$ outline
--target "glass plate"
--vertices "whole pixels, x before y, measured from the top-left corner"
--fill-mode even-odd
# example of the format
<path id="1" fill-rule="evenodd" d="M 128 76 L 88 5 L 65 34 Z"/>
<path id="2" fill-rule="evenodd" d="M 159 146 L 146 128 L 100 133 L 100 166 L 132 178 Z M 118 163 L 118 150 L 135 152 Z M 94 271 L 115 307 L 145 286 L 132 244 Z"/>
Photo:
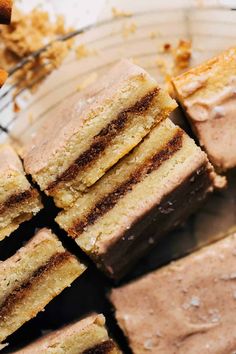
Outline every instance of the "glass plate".
<path id="1" fill-rule="evenodd" d="M 72 50 L 62 66 L 46 78 L 42 77 L 42 82 L 35 93 L 30 93 L 28 84 L 13 98 L 16 86 L 6 85 L 0 94 L 1 98 L 0 141 L 9 139 L 20 148 L 30 137 L 44 120 L 49 118 L 60 101 L 92 82 L 118 60 L 123 57 L 130 58 L 151 73 L 160 84 L 164 85 L 164 77 L 157 63 L 164 59 L 171 64 L 171 56 L 163 52 L 163 45 L 167 43 L 175 47 L 180 39 L 190 39 L 192 43 L 192 66 L 235 44 L 236 36 L 235 28 L 236 22 L 236 12 L 230 9 L 236 1 L 208 1 L 206 6 L 200 1 L 177 1 L 163 5 L 164 1 L 146 1 L 140 0 L 134 3 L 121 1 L 121 8 L 133 14 L 126 17 L 110 18 L 110 8 L 105 8 L 99 24 L 72 33 L 77 45 L 85 45 L 90 55 L 78 60 Z M 123 281 L 127 281 L 200 247 L 236 230 L 236 203 L 235 172 L 230 172 L 227 190 L 214 192 L 201 209 L 177 230 L 167 235 L 151 253 L 139 263 L 133 272 Z M 10 338 L 10 344 L 18 346 L 38 336 L 43 331 L 56 328 L 91 311 L 104 312 L 108 318 L 108 325 L 124 350 L 128 353 L 127 345 L 113 318 L 111 309 L 105 295 L 111 284 L 91 263 L 89 270 L 69 289 L 62 294 L 49 305 L 45 314 L 40 314 L 36 319 L 25 325 Z M 24 242 L 33 235 L 35 228 L 46 226 L 53 228 L 69 249 L 83 258 L 84 257 L 75 244 L 54 224 L 53 219 L 57 212 L 49 198 L 45 199 L 46 209 L 30 222 L 23 225 L 9 238 L 1 243 L 0 254 L 1 259 L 7 258 Z M 14 99 L 22 109 L 18 114 L 13 112 Z M 186 127 L 182 116 L 180 122 Z M 2 352 L 9 352 L 9 348 Z M 25 65 L 19 62 L 19 66 Z"/>

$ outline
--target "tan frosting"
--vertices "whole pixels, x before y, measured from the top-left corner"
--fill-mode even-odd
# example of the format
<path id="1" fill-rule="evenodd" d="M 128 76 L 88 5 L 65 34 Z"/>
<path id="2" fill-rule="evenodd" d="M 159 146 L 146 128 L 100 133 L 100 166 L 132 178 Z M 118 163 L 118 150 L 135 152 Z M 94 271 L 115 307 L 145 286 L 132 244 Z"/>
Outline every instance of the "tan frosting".
<path id="1" fill-rule="evenodd" d="M 7 144 L 2 144 L 4 145 L 0 145 L 0 175 L 8 174 L 9 171 L 15 171 L 20 173 L 24 173 L 23 169 L 22 164 L 18 156 L 14 150 L 11 146 Z"/>
<path id="2" fill-rule="evenodd" d="M 180 76 L 173 79 L 173 83 L 177 92 L 178 99 L 186 110 L 191 123 L 199 139 L 201 144 L 206 150 L 213 164 L 222 169 L 228 169 L 236 166 L 236 121 L 235 117 L 236 113 L 236 48 L 232 48 L 216 57 Z"/>
<path id="3" fill-rule="evenodd" d="M 162 354 L 234 354 L 236 349 L 236 266 L 236 234 L 216 243 L 150 274 L 132 283 L 112 291 L 111 299 L 116 309 L 116 316 L 120 325 L 129 339 L 130 345 L 135 354 L 147 353 Z"/>
<path id="4" fill-rule="evenodd" d="M 71 97 L 61 103 L 51 115 L 51 119 L 46 121 L 45 123 L 25 148 L 24 157 L 24 162 L 26 169 L 29 173 L 36 173 L 47 166 L 48 161 L 53 158 L 58 151 L 64 148 L 71 138 L 78 132 L 84 121 L 95 115 L 97 110 L 101 108 L 102 103 L 113 99 L 115 94 L 123 88 L 124 82 L 135 76 L 146 77 L 147 73 L 139 67 L 126 60 L 121 60 L 118 64 L 113 67 L 103 78 L 92 84 L 84 90 L 76 93 Z"/>

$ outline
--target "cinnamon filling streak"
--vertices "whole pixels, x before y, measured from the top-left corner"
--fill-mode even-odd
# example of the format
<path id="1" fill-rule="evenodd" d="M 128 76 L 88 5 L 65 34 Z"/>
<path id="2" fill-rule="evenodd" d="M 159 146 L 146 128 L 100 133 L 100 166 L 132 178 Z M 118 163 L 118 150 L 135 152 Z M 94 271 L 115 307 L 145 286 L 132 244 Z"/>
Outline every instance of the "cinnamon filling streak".
<path id="1" fill-rule="evenodd" d="M 26 200 L 37 196 L 37 191 L 32 188 L 31 188 L 27 190 L 16 194 L 11 195 L 9 198 L 0 205 L 0 215 L 2 214 L 8 209 L 18 204 L 25 202 Z"/>
<path id="2" fill-rule="evenodd" d="M 124 130 L 129 120 L 129 114 L 139 114 L 144 112 L 148 110 L 152 102 L 159 92 L 159 88 L 155 88 L 146 95 L 132 106 L 118 114 L 117 118 L 113 120 L 96 135 L 93 140 L 94 140 L 90 147 L 77 158 L 71 166 L 46 188 L 48 191 L 53 190 L 60 182 L 64 182 L 69 181 L 75 178 L 81 170 L 91 164 L 93 160 L 97 159 L 103 152 L 107 147 L 112 140 L 123 130 Z"/>
<path id="3" fill-rule="evenodd" d="M 3 321 L 5 317 L 9 315 L 11 311 L 15 304 L 24 299 L 27 295 L 27 294 L 36 283 L 45 276 L 53 269 L 67 261 L 72 255 L 66 251 L 64 252 L 57 253 L 50 258 L 47 263 L 38 268 L 30 277 L 30 278 L 14 289 L 11 294 L 6 297 L 6 298 L 0 306 L 0 321 Z"/>
<path id="4" fill-rule="evenodd" d="M 114 207 L 119 200 L 132 190 L 134 186 L 143 180 L 145 176 L 156 170 L 166 161 L 174 155 L 177 151 L 181 149 L 182 145 L 182 140 L 183 132 L 179 129 L 174 136 L 162 149 L 150 158 L 140 167 L 130 175 L 130 177 L 120 185 L 113 191 L 102 198 L 98 201 L 90 212 L 80 221 L 76 221 L 75 225 L 71 227 L 68 232 L 74 239 L 78 236 L 83 233 L 84 229 L 89 226 L 94 224 L 98 219 Z"/>
<path id="5" fill-rule="evenodd" d="M 115 345 L 113 341 L 112 340 L 109 340 L 102 342 L 96 345 L 89 349 L 85 350 L 84 350 L 82 354 L 106 354 L 110 353 L 111 350 L 115 348 Z"/>

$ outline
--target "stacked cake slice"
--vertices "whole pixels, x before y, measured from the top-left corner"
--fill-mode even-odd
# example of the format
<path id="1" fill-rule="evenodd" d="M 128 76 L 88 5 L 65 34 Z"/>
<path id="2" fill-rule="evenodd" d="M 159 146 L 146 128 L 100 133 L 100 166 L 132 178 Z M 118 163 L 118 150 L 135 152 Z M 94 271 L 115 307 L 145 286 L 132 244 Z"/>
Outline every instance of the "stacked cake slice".
<path id="1" fill-rule="evenodd" d="M 144 70 L 124 59 L 116 65 L 102 78 L 83 91 L 64 101 L 39 130 L 34 138 L 26 147 L 24 153 L 24 163 L 26 170 L 47 194 L 52 195 L 57 205 L 65 209 L 56 219 L 59 224 L 97 264 L 111 277 L 119 278 L 165 234 L 186 219 L 200 204 L 207 194 L 216 184 L 216 177 L 206 155 L 185 132 L 171 122 L 168 117 L 170 113 L 176 106 L 175 102 Z"/>
<path id="2" fill-rule="evenodd" d="M 204 152 L 178 127 L 173 124 L 170 120 L 166 119 L 154 128 L 150 133 L 128 156 L 124 158 L 82 196 L 76 202 L 72 208 L 62 212 L 56 219 L 60 226 L 66 230 L 70 236 L 74 238 L 80 247 L 93 258 L 100 267 L 112 277 L 118 278 L 126 273 L 129 267 L 152 247 L 164 234 L 182 221 L 197 208 L 208 192 L 212 190 L 215 180 L 215 175 Z"/>
<path id="3" fill-rule="evenodd" d="M 27 321 L 36 316 L 38 312 L 42 311 L 49 302 L 65 288 L 71 284 L 80 274 L 84 272 L 85 266 L 78 261 L 77 258 L 65 250 L 60 241 L 47 229 L 42 229 L 23 247 L 17 251 L 15 255 L 0 263 L 0 343 L 20 327 Z"/>
<path id="4" fill-rule="evenodd" d="M 51 333 L 43 337 L 22 350 L 16 352 L 16 354 L 46 354 L 44 353 L 53 354 L 117 354 L 121 353 L 112 339 L 109 338 L 105 325 L 105 319 L 103 315 L 96 315 L 96 314 L 85 318 L 82 320 Z"/>
<path id="5" fill-rule="evenodd" d="M 47 194 L 53 196 L 56 203 L 59 207 L 65 208 L 70 207 L 82 191 L 96 182 L 111 167 L 141 141 L 158 122 L 167 117 L 170 112 L 176 107 L 176 103 L 163 91 L 157 85 L 155 81 L 142 69 L 126 60 L 122 61 L 113 67 L 108 73 L 82 92 L 76 93 L 70 98 L 61 103 L 52 115 L 39 130 L 34 138 L 26 147 L 24 154 L 24 162 L 26 170 Z"/>
<path id="6" fill-rule="evenodd" d="M 1 145 L 0 148 L 0 240 L 2 240 L 17 228 L 24 221 L 28 220 L 42 208 L 42 206 L 39 195 L 36 189 L 31 186 L 25 175 L 21 161 L 11 146 L 7 145 Z"/>

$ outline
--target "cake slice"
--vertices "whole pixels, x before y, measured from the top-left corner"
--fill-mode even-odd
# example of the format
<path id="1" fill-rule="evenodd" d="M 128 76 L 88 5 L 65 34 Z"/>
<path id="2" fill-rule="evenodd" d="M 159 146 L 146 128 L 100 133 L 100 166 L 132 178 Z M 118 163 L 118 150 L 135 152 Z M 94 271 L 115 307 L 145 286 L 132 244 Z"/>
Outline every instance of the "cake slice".
<path id="1" fill-rule="evenodd" d="M 65 250 L 61 243 L 51 231 L 47 229 L 41 229 L 31 240 L 14 255 L 8 259 L 0 263 L 0 343 L 19 328 L 27 321 L 36 316 L 38 312 L 42 311 L 49 302 L 65 288 L 71 284 L 85 269 L 85 266 L 78 261 L 77 258 Z"/>
<path id="2" fill-rule="evenodd" d="M 77 243 L 110 277 L 119 278 L 124 275 L 133 263 L 147 252 L 164 234 L 187 218 L 200 204 L 208 192 L 212 190 L 215 180 L 215 174 L 205 154 L 183 130 L 173 124 L 170 120 L 166 119 L 153 129 L 140 145 L 135 148 L 132 152 L 115 166 L 82 196 L 77 200 L 72 208 L 61 212 L 56 219 L 58 223 Z"/>
<path id="3" fill-rule="evenodd" d="M 0 70 L 0 88 L 1 88 L 7 79 L 8 78 L 8 74 L 5 70 L 1 69 Z"/>
<path id="4" fill-rule="evenodd" d="M 235 234 L 186 257 L 147 275 L 127 285 L 113 290 L 110 298 L 116 310 L 117 321 L 127 337 L 133 353 L 138 354 L 148 353 L 153 354 L 167 354 L 171 353 L 180 354 L 215 354 L 234 353 L 236 346 L 236 318 L 235 314 L 236 294 L 236 234 Z"/>
<path id="5" fill-rule="evenodd" d="M 27 173 L 32 175 L 34 179 L 47 194 L 53 196 L 57 206 L 64 208 L 71 206 L 79 194 L 98 180 L 112 166 L 142 140 L 152 127 L 167 116 L 176 106 L 175 101 L 170 98 L 168 94 L 160 89 L 155 81 L 142 69 L 127 60 L 123 60 L 116 65 L 104 76 L 83 91 L 77 93 L 68 99 L 65 99 L 57 109 L 51 113 L 51 117 L 38 131 L 32 141 L 25 147 L 24 158 L 24 163 Z"/>
<path id="6" fill-rule="evenodd" d="M 173 83 L 179 101 L 183 107 L 200 143 L 206 151 L 211 162 L 220 170 L 225 170 L 236 167 L 236 138 L 235 140 L 236 131 L 236 48 L 232 48 L 224 52 L 218 56 L 183 74 L 173 79 Z"/>
<path id="7" fill-rule="evenodd" d="M 6 25 L 10 24 L 11 20 L 11 16 L 12 10 L 13 1 L 11 0 L 0 0 L 0 23 L 2 24 L 6 24 Z"/>
<path id="8" fill-rule="evenodd" d="M 95 314 L 85 318 L 82 320 L 51 333 L 45 336 L 28 346 L 16 352 L 15 354 L 25 354 L 29 353 L 40 354 L 79 354 L 121 354 L 113 340 L 109 338 L 105 325 L 105 320 L 104 316 Z"/>
<path id="9" fill-rule="evenodd" d="M 29 219 L 39 211 L 42 207 L 38 191 L 30 185 L 25 175 L 22 164 L 16 153 L 10 145 L 5 144 L 0 146 L 0 240 L 1 240 L 10 235 L 13 231 L 17 229 L 21 223 Z"/>

